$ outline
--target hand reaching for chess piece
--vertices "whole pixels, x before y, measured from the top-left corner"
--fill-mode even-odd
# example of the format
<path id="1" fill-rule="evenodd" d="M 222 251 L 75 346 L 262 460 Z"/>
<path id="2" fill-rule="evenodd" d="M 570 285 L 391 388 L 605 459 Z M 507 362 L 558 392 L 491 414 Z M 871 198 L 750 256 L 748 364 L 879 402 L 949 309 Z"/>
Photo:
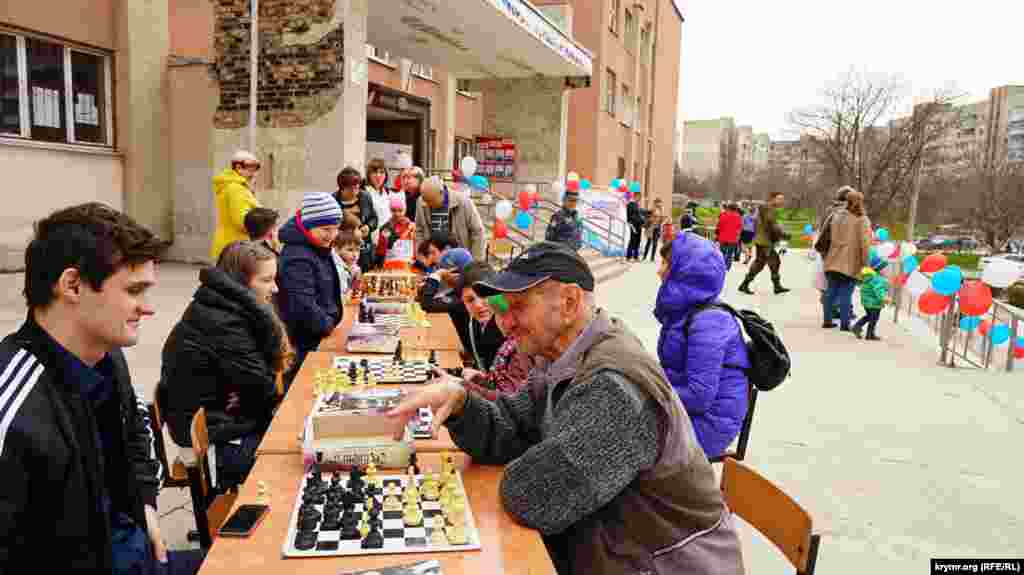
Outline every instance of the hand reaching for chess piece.
<path id="1" fill-rule="evenodd" d="M 418 415 L 418 410 L 422 407 L 430 407 L 433 413 L 432 428 L 432 433 L 436 434 L 440 426 L 452 415 L 457 415 L 461 413 L 467 398 L 467 391 L 457 380 L 442 372 L 441 377 L 437 378 L 434 383 L 425 386 L 420 390 L 412 393 L 397 406 L 387 412 L 385 416 L 399 420 L 403 423 L 397 427 L 395 439 L 400 440 L 409 421 Z"/>

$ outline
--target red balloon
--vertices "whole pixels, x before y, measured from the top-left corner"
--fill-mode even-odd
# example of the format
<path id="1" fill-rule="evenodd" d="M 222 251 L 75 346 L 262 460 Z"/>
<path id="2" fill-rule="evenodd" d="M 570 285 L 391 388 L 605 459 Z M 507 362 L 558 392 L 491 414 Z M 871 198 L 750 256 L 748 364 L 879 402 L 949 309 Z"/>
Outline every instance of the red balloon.
<path id="1" fill-rule="evenodd" d="M 1014 350 L 1014 354 L 1015 358 L 1020 359 L 1024 359 L 1024 347 L 1015 347 Z"/>
<path id="2" fill-rule="evenodd" d="M 520 191 L 518 199 L 520 208 L 524 210 L 530 210 L 533 204 L 533 198 L 530 193 L 530 192 L 526 190 Z"/>
<path id="3" fill-rule="evenodd" d="M 970 280 L 965 282 L 960 291 L 960 310 L 964 315 L 973 316 L 982 316 L 988 311 L 992 304 L 993 299 L 991 288 L 986 284 L 977 280 Z"/>
<path id="4" fill-rule="evenodd" d="M 921 296 L 918 301 L 919 310 L 926 315 L 934 315 L 942 312 L 948 307 L 952 300 L 951 296 L 944 296 L 931 289 Z"/>
<path id="5" fill-rule="evenodd" d="M 496 218 L 493 228 L 493 237 L 496 239 L 500 239 L 507 238 L 508 234 L 508 229 L 506 223 L 500 218 Z"/>
<path id="6" fill-rule="evenodd" d="M 992 324 L 990 320 L 983 320 L 979 326 L 979 333 L 983 336 L 987 336 L 989 331 L 991 328 Z"/>
<path id="7" fill-rule="evenodd" d="M 918 270 L 924 273 L 932 273 L 937 272 L 946 267 L 947 263 L 946 256 L 937 252 L 926 257 L 921 263 Z"/>
<path id="8" fill-rule="evenodd" d="M 907 282 L 909 277 L 909 273 L 903 273 L 898 277 L 897 281 L 900 286 L 905 286 Z"/>
<path id="9" fill-rule="evenodd" d="M 573 191 L 579 191 L 580 187 L 580 180 L 568 180 L 565 185 L 566 189 Z"/>
<path id="10" fill-rule="evenodd" d="M 624 180 L 620 180 L 619 189 L 619 190 L 623 192 L 627 192 L 629 188 L 628 184 L 629 183 Z"/>

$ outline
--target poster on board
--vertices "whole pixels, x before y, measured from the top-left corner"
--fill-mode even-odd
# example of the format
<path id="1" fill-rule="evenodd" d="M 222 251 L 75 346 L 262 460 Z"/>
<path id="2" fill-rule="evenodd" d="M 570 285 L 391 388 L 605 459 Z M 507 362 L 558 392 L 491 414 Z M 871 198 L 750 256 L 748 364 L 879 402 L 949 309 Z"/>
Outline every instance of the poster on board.
<path id="1" fill-rule="evenodd" d="M 581 190 L 578 210 L 585 223 L 583 237 L 584 244 L 608 257 L 621 257 L 625 255 L 623 239 L 628 239 L 629 234 L 626 224 L 626 203 L 622 193 L 595 189 Z M 610 229 L 610 234 L 605 232 Z"/>

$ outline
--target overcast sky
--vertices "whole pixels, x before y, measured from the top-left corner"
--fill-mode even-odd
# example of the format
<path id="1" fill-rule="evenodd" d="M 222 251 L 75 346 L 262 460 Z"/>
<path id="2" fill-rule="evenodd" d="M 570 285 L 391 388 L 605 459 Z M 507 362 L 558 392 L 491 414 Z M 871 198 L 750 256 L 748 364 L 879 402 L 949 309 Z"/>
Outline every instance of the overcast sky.
<path id="1" fill-rule="evenodd" d="M 974 0 L 970 2 L 938 2 L 923 0 L 676 0 L 684 15 L 681 63 L 680 111 L 682 120 L 709 119 L 731 115 L 739 125 L 752 125 L 755 132 L 768 132 L 775 139 L 785 135 L 787 113 L 794 108 L 820 103 L 820 87 L 853 69 L 866 74 L 901 74 L 913 97 L 949 86 L 972 96 L 965 101 L 984 99 L 992 87 L 1008 84 L 1024 84 L 1024 0 Z"/>

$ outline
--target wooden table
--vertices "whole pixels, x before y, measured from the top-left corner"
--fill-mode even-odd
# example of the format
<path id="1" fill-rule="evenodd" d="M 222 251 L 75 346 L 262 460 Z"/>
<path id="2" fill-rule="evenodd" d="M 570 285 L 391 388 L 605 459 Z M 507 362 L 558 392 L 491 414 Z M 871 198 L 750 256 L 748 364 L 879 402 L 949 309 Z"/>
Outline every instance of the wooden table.
<path id="1" fill-rule="evenodd" d="M 257 482 L 264 481 L 269 492 L 270 513 L 249 538 L 217 538 L 200 571 L 204 575 L 235 574 L 260 575 L 300 572 L 304 575 L 336 575 L 343 571 L 379 568 L 432 559 L 440 560 L 444 574 L 513 574 L 550 575 L 556 573 L 539 534 L 515 523 L 502 507 L 498 490 L 502 471 L 500 467 L 474 465 L 463 472 L 463 481 L 481 541 L 481 550 L 461 552 L 285 559 L 282 552 L 303 471 L 300 458 L 286 455 L 264 455 L 259 458 L 234 505 L 257 503 Z"/>
<path id="2" fill-rule="evenodd" d="M 313 383 L 314 375 L 318 370 L 330 368 L 336 354 L 321 351 L 309 353 L 287 394 L 278 409 L 257 450 L 257 456 L 272 454 L 300 454 L 302 450 L 301 434 L 304 428 L 306 417 L 311 413 L 315 397 Z M 446 428 L 439 429 L 438 437 L 432 440 L 416 440 L 417 453 L 457 450 Z M 394 386 L 381 384 L 382 388 L 400 388 L 414 391 L 419 385 Z"/>
<path id="3" fill-rule="evenodd" d="M 437 352 L 442 367 L 450 367 L 443 364 L 441 356 L 458 358 L 462 349 L 461 340 L 449 315 L 444 313 L 432 313 L 427 315 L 431 327 L 422 327 L 401 328 L 399 334 L 403 349 L 428 353 L 432 350 Z M 342 321 L 330 336 L 322 340 L 318 350 L 323 351 L 332 351 L 338 353 L 346 353 L 345 347 L 347 343 L 348 334 L 358 314 L 358 306 L 346 305 Z M 411 354 L 408 358 L 412 359 L 416 356 Z"/>

